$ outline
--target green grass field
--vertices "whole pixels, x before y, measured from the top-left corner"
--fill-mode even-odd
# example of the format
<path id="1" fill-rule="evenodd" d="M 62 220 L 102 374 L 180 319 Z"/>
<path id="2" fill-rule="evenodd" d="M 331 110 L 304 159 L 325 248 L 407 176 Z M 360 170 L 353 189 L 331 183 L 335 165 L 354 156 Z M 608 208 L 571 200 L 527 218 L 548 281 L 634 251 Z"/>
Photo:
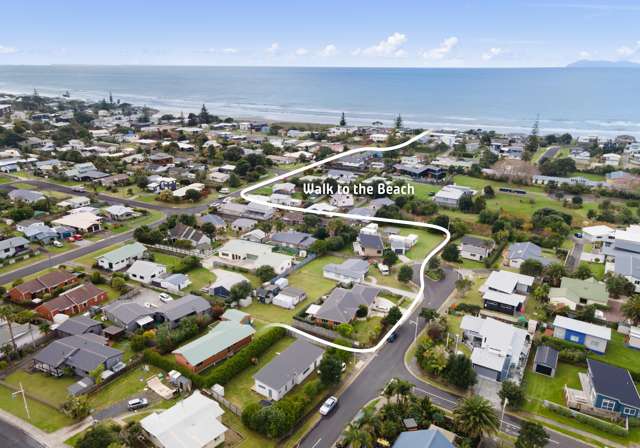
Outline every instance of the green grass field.
<path id="1" fill-rule="evenodd" d="M 31 399 L 27 399 L 27 402 L 31 418 L 27 418 L 27 414 L 24 407 L 23 401 L 20 396 L 12 397 L 12 390 L 4 386 L 0 386 L 0 408 L 6 411 L 46 432 L 52 432 L 71 424 L 72 420 L 57 410 Z"/>
<path id="2" fill-rule="evenodd" d="M 68 396 L 67 387 L 78 381 L 72 377 L 65 377 L 57 378 L 42 372 L 29 373 L 23 370 L 18 370 L 6 377 L 5 381 L 9 384 L 17 388 L 21 382 L 26 392 L 36 396 L 41 397 L 51 403 L 60 406 L 67 400 Z"/>
<path id="3" fill-rule="evenodd" d="M 289 285 L 304 290 L 308 297 L 314 300 L 327 293 L 335 286 L 335 282 L 327 279 L 323 277 L 323 267 L 327 264 L 332 263 L 341 264 L 345 259 L 333 256 L 324 256 L 314 260 L 288 277 Z"/>
<path id="4" fill-rule="evenodd" d="M 140 366 L 122 375 L 104 388 L 89 397 L 90 404 L 95 409 L 99 409 L 107 407 L 117 402 L 131 397 L 135 394 L 141 392 L 146 386 L 146 381 L 153 376 L 162 371 L 150 365 L 147 372 Z"/>
<path id="5" fill-rule="evenodd" d="M 400 228 L 398 232 L 402 235 L 414 234 L 418 236 L 418 240 L 415 246 L 410 249 L 406 254 L 407 257 L 415 261 L 422 261 L 443 239 L 444 235 L 441 233 L 432 233 L 427 231 L 427 230 L 415 228 Z"/>

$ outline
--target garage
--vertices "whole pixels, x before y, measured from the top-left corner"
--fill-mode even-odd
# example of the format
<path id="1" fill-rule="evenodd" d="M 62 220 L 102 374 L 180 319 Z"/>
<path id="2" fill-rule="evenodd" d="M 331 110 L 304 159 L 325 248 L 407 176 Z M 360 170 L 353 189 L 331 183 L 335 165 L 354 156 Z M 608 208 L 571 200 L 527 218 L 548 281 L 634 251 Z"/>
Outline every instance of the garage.
<path id="1" fill-rule="evenodd" d="M 533 368 L 534 372 L 551 377 L 555 376 L 558 360 L 559 351 L 547 345 L 538 346 L 534 360 Z"/>

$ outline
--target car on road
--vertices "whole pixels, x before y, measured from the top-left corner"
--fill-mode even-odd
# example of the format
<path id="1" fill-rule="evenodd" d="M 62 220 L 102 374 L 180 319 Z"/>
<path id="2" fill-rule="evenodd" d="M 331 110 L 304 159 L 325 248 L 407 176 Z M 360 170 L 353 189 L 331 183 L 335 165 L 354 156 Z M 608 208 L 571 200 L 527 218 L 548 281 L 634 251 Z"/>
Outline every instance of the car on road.
<path id="1" fill-rule="evenodd" d="M 333 410 L 336 406 L 338 402 L 338 398 L 334 396 L 331 396 L 325 401 L 321 407 L 320 406 L 319 412 L 321 415 L 326 416 L 333 411 Z"/>
<path id="2" fill-rule="evenodd" d="M 224 195 L 225 194 L 229 194 L 230 192 L 229 188 L 225 187 L 224 187 L 220 189 L 219 193 Z"/>
<path id="3" fill-rule="evenodd" d="M 583 234 L 579 232 L 575 233 L 574 232 L 574 236 L 579 239 L 581 239 L 583 236 Z"/>
<path id="4" fill-rule="evenodd" d="M 164 303 L 170 302 L 174 300 L 173 297 L 166 293 L 160 293 L 159 296 L 160 301 Z"/>
<path id="5" fill-rule="evenodd" d="M 127 408 L 131 411 L 132 411 L 146 407 L 149 404 L 147 399 L 145 398 L 134 398 L 136 399 L 129 400 L 127 406 Z"/>
<path id="6" fill-rule="evenodd" d="M 54 240 L 52 243 L 53 246 L 60 248 L 64 247 L 64 244 L 61 242 L 57 240 Z"/>
<path id="7" fill-rule="evenodd" d="M 75 192 L 80 192 L 78 193 L 86 192 L 85 186 L 77 185 L 72 187 L 71 186 L 71 190 Z"/>
<path id="8" fill-rule="evenodd" d="M 387 339 L 387 342 L 392 343 L 397 339 L 398 333 L 395 331 L 391 333 Z"/>

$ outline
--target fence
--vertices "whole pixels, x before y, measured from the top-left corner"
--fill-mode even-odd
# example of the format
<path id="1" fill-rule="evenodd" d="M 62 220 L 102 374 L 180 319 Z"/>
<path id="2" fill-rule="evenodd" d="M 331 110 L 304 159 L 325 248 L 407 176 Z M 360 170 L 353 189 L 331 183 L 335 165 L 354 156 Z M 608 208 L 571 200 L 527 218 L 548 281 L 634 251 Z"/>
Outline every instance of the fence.
<path id="1" fill-rule="evenodd" d="M 293 266 L 283 273 L 278 275 L 271 280 L 271 283 L 274 283 L 281 278 L 285 278 L 290 275 L 302 268 L 306 265 L 318 257 L 316 254 L 308 254 L 306 258 L 301 261 Z"/>
<path id="2" fill-rule="evenodd" d="M 214 249 L 190 249 L 178 248 L 178 247 L 159 244 L 153 245 L 146 245 L 149 247 L 160 252 L 171 254 L 183 255 L 188 256 L 193 256 L 201 258 L 205 258 L 210 256 L 214 253 Z"/>
<path id="3" fill-rule="evenodd" d="M 292 326 L 301 330 L 329 339 L 335 339 L 341 337 L 338 333 L 329 329 L 321 327 L 295 319 L 293 320 Z"/>
<path id="4" fill-rule="evenodd" d="M 217 401 L 234 414 L 240 417 L 242 416 L 242 409 L 232 403 L 221 395 L 211 390 L 203 389 L 202 392 L 209 396 Z"/>

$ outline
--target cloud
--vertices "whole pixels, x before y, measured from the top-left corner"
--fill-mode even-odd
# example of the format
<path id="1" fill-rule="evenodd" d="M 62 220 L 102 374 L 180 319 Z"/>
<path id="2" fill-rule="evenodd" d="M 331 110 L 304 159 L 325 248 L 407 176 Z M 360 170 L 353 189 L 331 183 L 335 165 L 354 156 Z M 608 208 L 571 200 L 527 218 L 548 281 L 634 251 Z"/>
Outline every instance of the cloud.
<path id="1" fill-rule="evenodd" d="M 265 51 L 270 54 L 275 54 L 279 52 L 280 50 L 280 46 L 278 42 L 273 42 L 270 47 L 268 47 Z"/>
<path id="2" fill-rule="evenodd" d="M 13 54 L 17 52 L 17 49 L 13 47 L 8 47 L 1 45 L 0 46 L 0 54 Z"/>
<path id="3" fill-rule="evenodd" d="M 492 47 L 486 52 L 481 55 L 482 59 L 486 61 L 492 60 L 492 59 L 505 53 L 505 52 L 506 51 L 501 48 L 497 47 Z"/>
<path id="4" fill-rule="evenodd" d="M 376 45 L 367 48 L 362 52 L 366 55 L 392 57 L 405 57 L 407 52 L 400 47 L 407 41 L 406 35 L 396 32 L 381 41 Z"/>
<path id="5" fill-rule="evenodd" d="M 328 44 L 319 52 L 320 56 L 327 57 L 333 56 L 338 53 L 337 52 L 337 47 L 333 44 Z"/>
<path id="6" fill-rule="evenodd" d="M 238 49 L 234 48 L 224 48 L 222 51 L 223 53 L 228 54 L 234 54 L 238 53 Z"/>
<path id="7" fill-rule="evenodd" d="M 295 52 L 296 55 L 299 56 L 303 56 L 308 54 L 308 50 L 305 48 L 298 48 Z"/>
<path id="8" fill-rule="evenodd" d="M 639 51 L 640 49 L 640 41 L 638 41 L 632 46 L 622 46 L 617 49 L 616 52 L 620 57 L 628 57 L 633 55 Z"/>
<path id="9" fill-rule="evenodd" d="M 426 59 L 435 60 L 442 60 L 456 47 L 459 42 L 458 38 L 454 36 L 446 38 L 442 41 L 439 47 L 423 52 L 422 56 Z"/>
<path id="10" fill-rule="evenodd" d="M 580 51 L 579 54 L 578 54 L 581 59 L 588 59 L 592 56 L 590 52 L 586 51 Z"/>
<path id="11" fill-rule="evenodd" d="M 362 49 L 360 48 L 358 48 L 356 49 L 352 51 L 351 50 L 351 55 L 354 56 L 358 56 L 362 53 Z"/>

